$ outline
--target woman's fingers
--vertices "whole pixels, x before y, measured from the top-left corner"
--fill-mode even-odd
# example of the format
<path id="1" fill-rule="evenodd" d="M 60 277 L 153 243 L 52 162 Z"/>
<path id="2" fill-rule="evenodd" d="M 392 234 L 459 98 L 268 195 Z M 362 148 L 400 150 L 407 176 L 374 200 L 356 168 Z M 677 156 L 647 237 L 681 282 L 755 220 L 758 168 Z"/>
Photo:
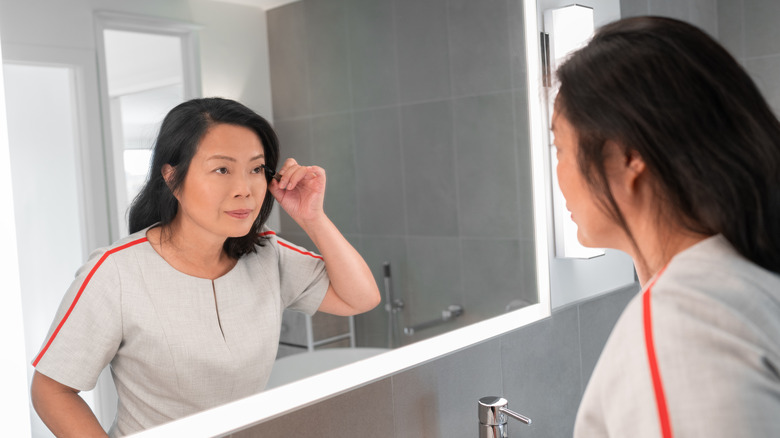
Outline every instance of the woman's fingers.
<path id="1" fill-rule="evenodd" d="M 324 176 L 324 170 L 317 166 L 302 166 L 293 159 L 291 158 L 286 160 L 282 168 L 279 172 L 282 175 L 279 181 L 279 188 L 287 190 L 292 190 L 303 180 L 310 180 L 319 177 Z"/>

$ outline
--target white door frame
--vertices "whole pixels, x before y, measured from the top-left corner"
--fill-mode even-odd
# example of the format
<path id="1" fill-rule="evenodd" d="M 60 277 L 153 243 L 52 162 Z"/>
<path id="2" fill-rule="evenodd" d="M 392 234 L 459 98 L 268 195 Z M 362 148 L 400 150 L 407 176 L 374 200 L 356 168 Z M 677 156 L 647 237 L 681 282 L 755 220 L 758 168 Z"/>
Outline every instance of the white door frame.
<path id="1" fill-rule="evenodd" d="M 109 230 L 108 201 L 109 193 L 106 189 L 106 164 L 102 136 L 101 116 L 97 85 L 97 67 L 93 50 L 84 49 L 74 49 L 16 44 L 5 44 L 3 48 L 3 62 L 18 64 L 63 67 L 70 69 L 74 73 L 76 113 L 77 125 L 75 130 L 77 134 L 78 160 L 77 166 L 83 180 L 79 181 L 80 205 L 82 215 L 83 259 L 95 248 L 108 245 L 111 241 Z"/>
<path id="2" fill-rule="evenodd" d="M 8 432 L 20 436 L 29 436 L 31 432 L 29 409 L 30 400 L 27 385 L 27 375 L 26 354 L 22 316 L 21 288 L 20 284 L 13 197 L 11 177 L 10 149 L 7 125 L 5 94 L 2 69 L 0 69 L 0 205 L 4 206 L 0 212 L 0 238 L 4 243 L 0 248 L 0 275 L 5 281 L 5 293 L 0 294 L 0 329 L 4 335 L 0 340 L 0 348 L 9 354 L 11 359 L 4 361 L 0 367 L 0 383 L 5 389 L 0 397 L 0 407 L 6 416 L 7 422 L 4 426 Z"/>
<path id="3" fill-rule="evenodd" d="M 107 183 L 109 195 L 108 203 L 110 216 L 110 235 L 112 241 L 118 240 L 122 234 L 118 224 L 124 223 L 119 217 L 117 198 L 117 187 L 125 187 L 123 153 L 115 143 L 111 125 L 111 102 L 108 90 L 104 30 L 117 30 L 141 32 L 180 37 L 182 44 L 182 57 L 184 81 L 184 100 L 201 97 L 201 86 L 198 32 L 203 26 L 190 23 L 153 17 L 104 11 L 96 11 L 95 16 L 95 36 L 97 52 L 99 87 L 101 106 L 104 123 L 103 130 L 103 137 L 105 145 L 106 168 L 108 174 Z"/>
<path id="4" fill-rule="evenodd" d="M 89 254 L 95 248 L 108 245 L 111 240 L 109 229 L 109 213 L 107 199 L 105 163 L 97 82 L 97 66 L 93 50 L 14 44 L 8 44 L 3 47 L 3 63 L 47 67 L 61 67 L 70 70 L 73 87 L 74 117 L 77 126 L 74 126 L 76 153 L 77 192 L 79 200 L 79 208 L 82 253 L 80 262 L 85 262 Z M 113 392 L 113 385 L 108 378 L 108 384 L 99 384 L 95 396 L 96 415 L 102 424 L 110 426 L 113 421 L 114 406 L 107 408 L 102 405 L 115 404 L 115 400 L 106 400 L 97 394 L 106 389 Z M 29 363 L 24 351 L 21 358 L 23 363 Z M 45 129 L 46 120 L 41 119 L 41 129 Z M 64 234 L 75 230 L 62 230 Z"/>

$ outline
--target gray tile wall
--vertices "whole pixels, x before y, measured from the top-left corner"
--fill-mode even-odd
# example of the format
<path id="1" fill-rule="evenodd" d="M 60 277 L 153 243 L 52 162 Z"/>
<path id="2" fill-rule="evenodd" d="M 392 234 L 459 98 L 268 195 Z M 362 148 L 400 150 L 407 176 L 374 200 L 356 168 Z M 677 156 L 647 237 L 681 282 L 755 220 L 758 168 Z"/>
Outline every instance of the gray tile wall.
<path id="1" fill-rule="evenodd" d="M 329 172 L 325 206 L 328 215 L 371 265 L 380 286 L 383 262 L 391 261 L 395 275 L 393 286 L 407 304 L 400 318 L 401 325 L 413 325 L 438 317 L 449 304 L 463 304 L 465 316 L 448 325 L 450 329 L 502 313 L 512 304 L 537 302 L 534 263 L 530 171 L 521 0 L 303 0 L 268 11 L 268 22 L 274 121 L 281 141 L 282 155 L 323 166 Z M 387 347 L 387 316 L 382 306 L 355 319 L 359 346 Z M 280 234 L 304 246 L 312 246 L 298 226 L 282 212 Z M 438 328 L 400 339 L 404 344 L 440 333 Z M 473 299 L 477 290 L 482 300 Z"/>
<path id="2" fill-rule="evenodd" d="M 718 0 L 720 35 L 720 40 L 742 63 L 754 80 L 774 110 L 776 114 L 780 115 L 780 28 L 777 24 L 780 19 L 780 2 L 773 0 L 754 0 L 747 2 L 743 0 Z"/>
<path id="3" fill-rule="evenodd" d="M 280 437 L 284 436 L 330 438 L 472 438 L 478 436 L 477 400 L 483 396 L 496 395 L 507 398 L 511 409 L 529 416 L 533 421 L 529 427 L 516 422 L 510 425 L 510 436 L 532 438 L 571 437 L 576 411 L 588 380 L 609 333 L 623 309 L 638 291 L 638 285 L 598 296 L 586 301 L 556 309 L 551 317 L 487 341 L 276 419 L 262 423 L 233 434 L 232 438 Z"/>
<path id="4" fill-rule="evenodd" d="M 643 15 L 650 15 L 665 16 L 675 18 L 695 24 L 703 29 L 713 36 L 718 37 L 718 4 L 719 0 L 620 0 L 621 16 L 625 17 Z"/>
<path id="5" fill-rule="evenodd" d="M 780 2 L 774 0 L 620 0 L 622 16 L 647 15 L 664 15 L 688 21 L 702 28 L 718 39 L 743 65 L 753 78 L 776 114 L 780 114 L 780 28 L 777 24 L 780 19 Z"/>

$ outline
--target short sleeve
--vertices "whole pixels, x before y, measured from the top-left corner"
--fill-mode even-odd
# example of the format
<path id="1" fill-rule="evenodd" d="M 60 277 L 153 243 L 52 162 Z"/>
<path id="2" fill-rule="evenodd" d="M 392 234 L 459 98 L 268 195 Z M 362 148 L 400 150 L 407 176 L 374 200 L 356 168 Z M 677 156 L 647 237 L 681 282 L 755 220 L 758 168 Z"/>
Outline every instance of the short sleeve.
<path id="1" fill-rule="evenodd" d="M 93 389 L 101 372 L 117 353 L 122 337 L 121 294 L 118 271 L 110 256 L 103 251 L 96 251 L 91 255 L 90 259 L 79 271 L 75 279 L 65 294 L 40 351 L 32 363 L 36 370 L 62 384 L 81 391 Z"/>
<path id="2" fill-rule="evenodd" d="M 312 315 L 317 311 L 326 293 L 330 283 L 322 256 L 275 236 L 272 237 L 273 244 L 278 246 L 281 296 L 284 307 Z"/>

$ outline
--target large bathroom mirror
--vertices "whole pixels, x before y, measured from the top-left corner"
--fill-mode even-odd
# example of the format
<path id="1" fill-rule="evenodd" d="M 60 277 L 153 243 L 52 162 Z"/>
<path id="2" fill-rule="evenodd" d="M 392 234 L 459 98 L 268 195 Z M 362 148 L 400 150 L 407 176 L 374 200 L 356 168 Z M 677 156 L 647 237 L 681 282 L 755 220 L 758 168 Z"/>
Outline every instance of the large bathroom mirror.
<path id="1" fill-rule="evenodd" d="M 539 50 L 538 9 L 535 1 L 409 0 L 322 0 L 221 2 L 209 0 L 119 3 L 107 0 L 62 2 L 46 1 L 44 6 L 0 0 L 6 76 L 20 84 L 39 76 L 65 99 L 52 115 L 63 121 L 60 133 L 28 131 L 68 139 L 59 168 L 68 198 L 52 199 L 63 204 L 63 225 L 81 233 L 67 235 L 68 263 L 59 263 L 60 278 L 69 278 L 90 250 L 118 238 L 117 181 L 116 145 L 111 145 L 110 102 L 107 91 L 100 17 L 151 17 L 162 22 L 187 22 L 198 39 L 202 95 L 220 95 L 240 100 L 272 120 L 281 140 L 283 155 L 323 166 L 328 172 L 327 213 L 370 264 L 384 296 L 382 304 L 371 312 L 348 319 L 292 316 L 281 330 L 293 334 L 280 348 L 280 361 L 328 350 L 345 350 L 347 355 L 333 360 L 332 368 L 362 358 L 354 363 L 298 380 L 284 380 L 262 394 L 214 410 L 145 433 L 155 436 L 215 436 L 320 400 L 530 323 L 550 314 L 550 181 Z M 26 341 L 28 358 L 36 352 L 68 280 L 54 289 L 47 277 L 46 294 L 58 297 L 53 304 L 27 293 L 23 309 L 47 309 L 26 321 L 36 321 L 38 337 Z M 281 212 L 272 221 L 281 236 L 311 248 L 306 236 Z M 16 99 L 34 108 L 50 106 L 51 92 L 38 95 L 39 105 L 22 94 Z M 97 413 L 112 394 L 99 388 L 93 402 Z M 14 151 L 14 126 L 10 126 L 12 159 L 33 160 Z M 34 153 L 36 142 L 56 144 L 52 139 L 31 139 L 26 153 Z M 20 234 L 19 247 L 37 245 Z M 27 233 L 46 227 L 27 221 Z M 132 95 L 141 101 L 148 89 Z M 24 214 L 17 212 L 17 223 L 23 223 Z M 63 231 L 52 229 L 54 240 Z M 24 196 L 15 192 L 15 204 Z"/>

